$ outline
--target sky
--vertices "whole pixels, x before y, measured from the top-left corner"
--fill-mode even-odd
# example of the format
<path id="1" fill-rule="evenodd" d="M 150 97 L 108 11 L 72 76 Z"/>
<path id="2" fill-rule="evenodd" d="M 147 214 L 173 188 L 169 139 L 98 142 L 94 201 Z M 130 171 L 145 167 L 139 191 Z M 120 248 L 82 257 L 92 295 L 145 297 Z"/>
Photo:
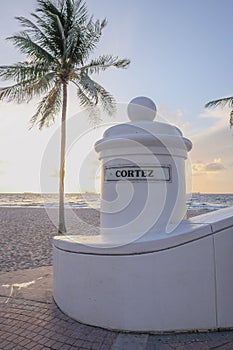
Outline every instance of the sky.
<path id="1" fill-rule="evenodd" d="M 233 30 L 232 18 L 233 0 L 148 0 L 144 2 L 137 0 L 87 0 L 89 11 L 97 19 L 107 18 L 108 23 L 99 46 L 93 57 L 103 53 L 130 58 L 131 64 L 127 70 L 108 70 L 95 78 L 114 96 L 123 114 L 117 114 L 114 120 L 103 118 L 108 125 L 100 125 L 95 132 L 85 119 L 73 89 L 69 89 L 69 118 L 77 117 L 77 135 L 73 144 L 68 146 L 67 163 L 66 192 L 75 192 L 80 190 L 77 178 L 82 177 L 86 178 L 82 186 L 82 190 L 93 190 L 93 186 L 98 190 L 99 176 L 95 174 L 99 164 L 93 149 L 94 141 L 101 137 L 103 130 L 112 123 L 127 121 L 127 117 L 123 107 L 135 96 L 147 96 L 154 100 L 158 109 L 158 114 L 181 129 L 184 135 L 192 140 L 194 146 L 189 156 L 193 171 L 192 176 L 192 188 L 193 192 L 214 193 L 233 193 L 233 131 L 229 127 L 229 109 L 206 110 L 204 106 L 207 101 L 233 95 L 232 70 L 233 48 L 231 37 Z M 0 192 L 40 192 L 45 159 L 51 142 L 59 132 L 59 115 L 54 126 L 42 131 L 36 129 L 28 130 L 29 122 L 38 101 L 33 101 L 28 104 L 19 105 L 0 103 Z M 10 0 L 2 2 L 0 18 L 0 65 L 11 64 L 25 59 L 5 38 L 21 30 L 14 16 L 30 16 L 30 12 L 34 11 L 36 4 L 35 0 Z M 58 166 L 56 161 L 59 157 L 59 149 L 47 168 L 46 176 L 56 185 L 58 180 Z M 0 82 L 0 86 L 5 86 L 6 82 Z"/>

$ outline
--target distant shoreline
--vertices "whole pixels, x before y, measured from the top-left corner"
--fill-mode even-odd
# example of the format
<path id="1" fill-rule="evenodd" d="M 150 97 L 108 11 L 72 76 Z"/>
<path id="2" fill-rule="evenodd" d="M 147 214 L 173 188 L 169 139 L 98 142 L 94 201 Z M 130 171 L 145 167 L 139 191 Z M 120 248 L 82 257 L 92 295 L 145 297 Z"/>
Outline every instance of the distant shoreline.
<path id="1" fill-rule="evenodd" d="M 58 205 L 54 206 L 46 206 L 48 207 L 41 205 L 20 205 L 15 204 L 11 205 L 0 205 L 0 212 L 2 208 L 3 209 L 8 209 L 6 210 L 15 209 L 21 209 L 25 210 L 29 209 L 40 210 L 44 210 L 46 213 L 46 209 L 51 210 L 51 209 L 58 210 Z M 187 209 L 187 214 L 186 212 L 187 218 L 189 218 L 208 213 L 214 211 L 219 210 L 222 208 L 217 209 L 213 209 L 211 210 L 207 208 L 199 209 L 193 208 L 191 209 Z M 66 209 L 71 209 L 75 211 L 79 211 L 79 210 L 83 211 L 87 210 L 88 211 L 92 211 L 93 210 L 100 214 L 100 207 L 73 207 L 69 206 L 71 207 L 66 207 Z M 0 215 L 1 217 L 1 212 Z"/>
<path id="2" fill-rule="evenodd" d="M 32 193 L 26 192 L 28 193 L 10 193 L 0 194 L 0 207 L 23 207 L 28 208 L 32 207 L 37 208 L 51 207 L 58 208 L 58 194 L 42 194 Z M 230 206 L 233 206 L 233 194 L 200 194 L 194 193 L 191 198 L 187 201 L 187 208 L 191 210 L 215 210 L 223 208 Z M 100 206 L 100 195 L 93 193 L 66 193 L 65 202 L 65 206 L 72 209 L 85 208 L 94 208 L 98 209 Z"/>

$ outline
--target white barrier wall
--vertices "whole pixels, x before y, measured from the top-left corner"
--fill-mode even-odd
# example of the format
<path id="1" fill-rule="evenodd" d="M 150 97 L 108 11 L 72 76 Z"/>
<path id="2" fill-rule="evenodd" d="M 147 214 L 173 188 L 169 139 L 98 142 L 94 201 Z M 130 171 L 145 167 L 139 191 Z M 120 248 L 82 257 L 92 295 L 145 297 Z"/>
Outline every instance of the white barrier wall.
<path id="1" fill-rule="evenodd" d="M 233 263 L 233 208 L 228 208 L 183 221 L 172 235 L 159 234 L 152 241 L 149 236 L 145 236 L 135 242 L 125 246 L 113 248 L 102 248 L 102 236 L 82 237 L 54 237 L 54 298 L 60 309 L 73 318 L 81 322 L 106 328 L 134 331 L 149 331 L 200 330 L 233 327 L 233 277 L 232 273 Z"/>

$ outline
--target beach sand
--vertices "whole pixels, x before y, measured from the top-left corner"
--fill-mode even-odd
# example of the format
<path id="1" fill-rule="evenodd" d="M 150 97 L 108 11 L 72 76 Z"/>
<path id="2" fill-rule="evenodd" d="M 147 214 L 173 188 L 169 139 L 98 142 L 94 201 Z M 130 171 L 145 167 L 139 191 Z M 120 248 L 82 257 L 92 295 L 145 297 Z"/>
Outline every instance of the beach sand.
<path id="1" fill-rule="evenodd" d="M 57 230 L 44 208 L 26 208 L 24 207 L 18 208 L 0 207 L 0 247 L 1 251 L 0 258 L 0 271 L 5 272 L 39 267 L 52 265 L 52 242 L 53 236 L 57 235 Z M 98 234 L 99 230 L 99 212 L 94 209 L 78 209 L 72 210 L 68 209 L 67 215 L 72 215 L 69 221 L 71 222 L 71 229 L 78 234 Z M 188 217 L 202 214 L 208 212 L 207 210 L 194 210 L 187 213 Z M 50 209 L 49 214 L 55 223 L 57 220 L 57 209 Z"/>

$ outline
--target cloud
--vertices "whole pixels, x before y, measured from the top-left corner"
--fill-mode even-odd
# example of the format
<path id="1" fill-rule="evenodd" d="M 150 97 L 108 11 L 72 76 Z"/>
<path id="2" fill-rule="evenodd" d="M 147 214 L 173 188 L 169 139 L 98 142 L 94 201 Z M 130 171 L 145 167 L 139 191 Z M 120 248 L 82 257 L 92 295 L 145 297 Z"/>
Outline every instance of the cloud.
<path id="1" fill-rule="evenodd" d="M 185 116 L 185 112 L 180 109 L 175 110 L 177 111 L 172 111 L 172 110 L 167 108 L 163 105 L 159 105 L 158 108 L 158 116 L 159 116 L 163 119 L 174 123 L 179 124 L 182 118 L 183 117 Z"/>
<path id="2" fill-rule="evenodd" d="M 167 108 L 163 105 L 159 105 L 158 107 L 158 111 L 156 119 L 157 121 L 166 122 L 170 124 L 173 124 L 179 128 L 180 128 L 183 133 L 187 136 L 192 132 L 193 127 L 191 122 L 186 120 L 188 113 L 188 112 L 184 110 L 178 109 L 175 111 L 172 110 Z"/>
<path id="3" fill-rule="evenodd" d="M 214 159 L 214 161 L 212 162 L 205 163 L 201 161 L 197 161 L 192 164 L 193 175 L 197 175 L 210 173 L 213 172 L 217 172 L 225 170 L 225 168 L 221 161 L 221 158 L 217 158 L 219 159 Z"/>
<path id="4" fill-rule="evenodd" d="M 208 127 L 203 130 L 203 134 L 206 133 L 210 134 L 215 132 L 222 128 L 226 128 L 229 129 L 230 123 L 229 124 L 230 116 L 230 109 L 226 107 L 225 108 L 207 109 L 206 109 L 201 113 L 197 116 L 201 123 L 206 122 L 204 121 L 211 123 Z"/>
<path id="5" fill-rule="evenodd" d="M 229 115 L 230 109 L 226 107 L 224 108 L 217 107 L 219 108 L 208 109 L 204 109 L 204 111 L 197 116 L 200 118 L 217 119 L 222 119 L 223 117 L 224 116 Z"/>
<path id="6" fill-rule="evenodd" d="M 192 163 L 192 169 L 193 175 L 198 175 L 204 173 L 204 163 L 199 161 L 194 162 L 196 163 Z"/>
<path id="7" fill-rule="evenodd" d="M 193 148 L 190 154 L 193 165 L 193 191 L 207 193 L 233 193 L 233 165 L 232 157 L 233 143 L 233 138 L 232 131 L 229 127 L 229 116 L 227 116 L 225 110 L 225 116 L 223 110 L 221 110 L 222 115 L 219 114 L 219 119 L 212 119 L 212 122 L 207 129 L 203 127 L 203 130 L 197 134 L 192 136 L 191 140 L 193 143 Z M 202 120 L 200 119 L 200 125 L 202 124 Z"/>
<path id="8" fill-rule="evenodd" d="M 220 163 L 210 163 L 205 166 L 205 170 L 208 172 L 208 171 L 212 172 L 212 171 L 216 172 L 214 171 L 220 171 L 225 169 L 225 167 Z"/>

